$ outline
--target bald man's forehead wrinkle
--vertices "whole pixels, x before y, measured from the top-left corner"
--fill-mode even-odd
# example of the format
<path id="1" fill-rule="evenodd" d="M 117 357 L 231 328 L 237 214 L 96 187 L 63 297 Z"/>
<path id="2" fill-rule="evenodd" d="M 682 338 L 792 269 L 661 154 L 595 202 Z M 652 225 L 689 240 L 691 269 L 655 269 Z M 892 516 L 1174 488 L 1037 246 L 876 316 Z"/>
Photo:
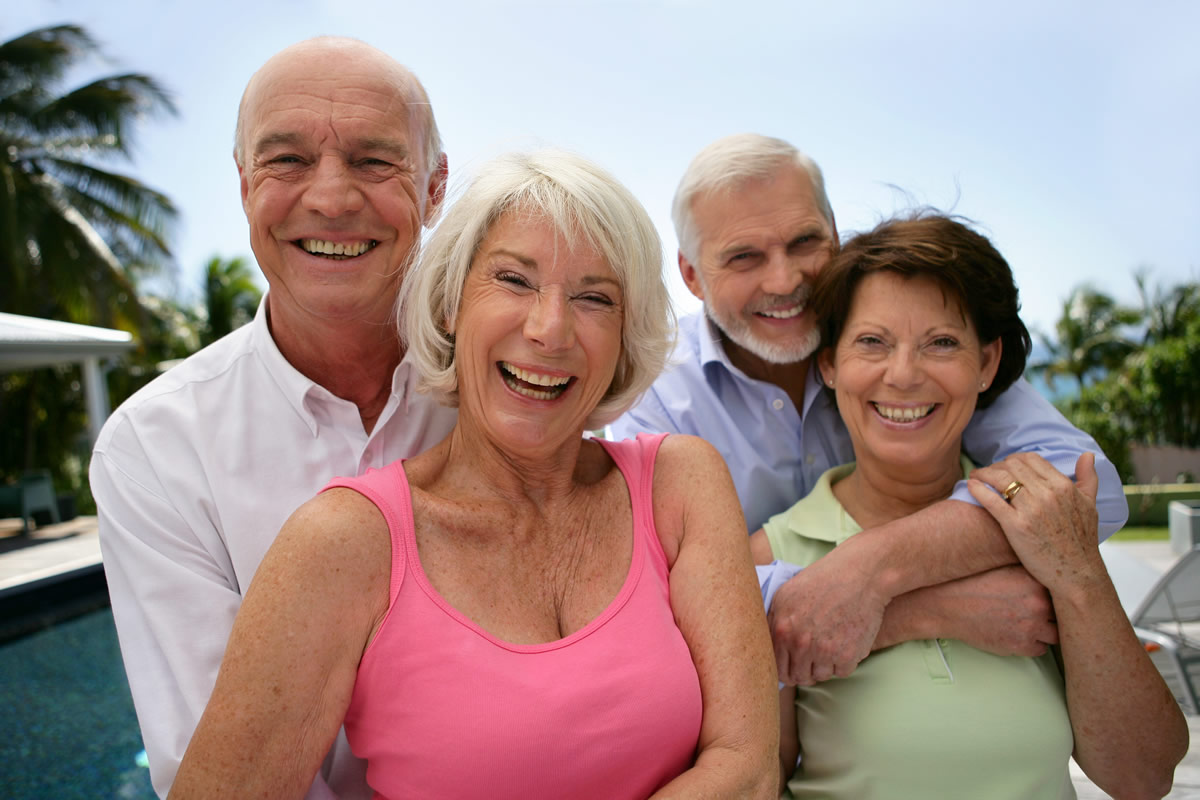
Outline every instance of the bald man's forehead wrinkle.
<path id="1" fill-rule="evenodd" d="M 427 128 L 433 125 L 427 96 L 415 76 L 392 57 L 361 41 L 337 37 L 320 37 L 292 45 L 274 56 L 256 72 L 247 85 L 239 109 L 237 147 L 241 151 L 250 149 L 255 127 L 269 107 L 278 108 L 291 95 L 292 102 L 310 106 L 326 102 L 331 104 L 330 117 L 339 116 L 332 104 L 343 103 L 350 106 L 367 107 L 403 115 L 406 137 L 411 143 L 413 152 L 432 159 L 434 153 L 426 153 Z"/>

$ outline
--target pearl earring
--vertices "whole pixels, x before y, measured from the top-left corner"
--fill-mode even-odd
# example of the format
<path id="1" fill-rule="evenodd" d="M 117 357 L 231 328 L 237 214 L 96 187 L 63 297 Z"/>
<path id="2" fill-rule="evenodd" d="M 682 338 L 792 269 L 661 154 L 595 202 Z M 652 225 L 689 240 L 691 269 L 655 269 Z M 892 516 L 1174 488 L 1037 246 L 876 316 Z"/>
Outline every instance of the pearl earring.
<path id="1" fill-rule="evenodd" d="M 981 392 L 987 388 L 987 383 L 985 382 L 981 382 L 979 387 Z"/>

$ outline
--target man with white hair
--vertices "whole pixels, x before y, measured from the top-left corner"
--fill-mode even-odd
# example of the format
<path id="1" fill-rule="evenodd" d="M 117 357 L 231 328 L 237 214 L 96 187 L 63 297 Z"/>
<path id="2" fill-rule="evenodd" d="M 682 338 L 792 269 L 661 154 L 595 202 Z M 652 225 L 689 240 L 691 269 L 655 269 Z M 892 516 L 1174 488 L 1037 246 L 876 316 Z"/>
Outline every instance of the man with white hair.
<path id="1" fill-rule="evenodd" d="M 99 510 L 101 545 L 119 638 L 156 791 L 164 797 L 212 690 L 235 615 L 260 561 L 288 516 L 335 475 L 356 475 L 418 453 L 442 439 L 453 425 L 454 412 L 415 390 L 417 376 L 406 359 L 392 320 L 397 290 L 417 247 L 422 226 L 434 220 L 448 173 L 430 103 L 417 78 L 389 56 L 357 40 L 323 37 L 293 45 L 273 57 L 249 80 L 239 110 L 234 152 L 253 251 L 270 287 L 254 321 L 191 357 L 135 394 L 110 417 L 97 442 L 89 475 Z M 363 767 L 339 736 L 308 797 L 369 798 Z"/>
<path id="2" fill-rule="evenodd" d="M 850 441 L 834 404 L 821 390 L 811 357 L 820 342 L 816 322 L 806 308 L 810 284 L 837 248 L 837 230 L 819 166 L 784 140 L 745 133 L 718 140 L 697 154 L 680 182 L 672 207 L 679 245 L 678 264 L 686 285 L 705 304 L 702 312 L 682 318 L 674 362 L 632 410 L 611 426 L 610 434 L 621 439 L 641 431 L 690 433 L 705 438 L 723 454 L 732 473 L 750 532 L 803 497 L 827 469 L 854 459 Z M 1057 639 L 1047 595 L 1019 568 L 1000 528 L 960 484 L 952 498 L 902 520 L 863 533 L 790 580 L 776 593 L 770 615 L 781 681 L 803 685 L 850 673 L 870 649 L 908 639 L 947 635 L 997 653 L 1038 654 Z M 975 463 L 990 464 L 1016 451 L 1035 451 L 1069 475 L 1082 451 L 1097 452 L 1101 532 L 1105 537 L 1123 525 L 1128 513 L 1118 475 L 1091 438 L 1073 427 L 1026 383 L 1019 381 L 986 410 L 977 412 L 963 439 Z"/>

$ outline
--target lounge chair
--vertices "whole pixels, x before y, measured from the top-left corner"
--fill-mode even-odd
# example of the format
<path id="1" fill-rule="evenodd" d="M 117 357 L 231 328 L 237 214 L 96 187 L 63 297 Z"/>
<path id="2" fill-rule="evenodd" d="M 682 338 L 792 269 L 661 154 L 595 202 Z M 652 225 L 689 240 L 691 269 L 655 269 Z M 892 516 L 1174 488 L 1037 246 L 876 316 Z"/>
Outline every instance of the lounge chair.
<path id="1" fill-rule="evenodd" d="M 1200 702 L 1197 697 L 1196 686 L 1197 674 L 1200 670 L 1200 614 L 1200 544 L 1181 557 L 1158 581 L 1130 617 L 1135 630 L 1186 712 L 1200 715 Z"/>
<path id="2" fill-rule="evenodd" d="M 23 525 L 22 532 L 28 532 L 35 512 L 43 511 L 48 513 L 50 520 L 54 523 L 60 522 L 57 500 L 49 470 L 26 471 L 16 485 L 0 487 L 0 516 L 20 516 Z"/>

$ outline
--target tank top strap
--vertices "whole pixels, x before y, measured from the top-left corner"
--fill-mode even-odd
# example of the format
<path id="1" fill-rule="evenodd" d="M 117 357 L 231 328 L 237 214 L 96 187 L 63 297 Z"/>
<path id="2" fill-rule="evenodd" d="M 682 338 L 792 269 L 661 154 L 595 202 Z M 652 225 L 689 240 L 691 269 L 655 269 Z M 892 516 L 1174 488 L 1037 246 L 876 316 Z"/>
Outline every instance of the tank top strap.
<path id="1" fill-rule="evenodd" d="M 355 477 L 337 477 L 330 481 L 320 492 L 335 488 L 346 488 L 357 492 L 372 502 L 382 513 L 388 526 L 391 548 L 391 570 L 389 588 L 389 608 L 394 604 L 405 576 L 408 553 L 417 553 L 411 499 L 411 492 L 401 458 L 380 469 L 372 468 L 362 475 Z"/>
<path id="2" fill-rule="evenodd" d="M 666 557 L 654 523 L 653 492 L 654 466 L 659 447 L 668 434 L 664 433 L 639 433 L 635 439 L 612 441 L 597 439 L 613 459 L 625 478 L 630 494 L 635 535 L 642 538 L 655 562 L 662 567 L 666 567 Z"/>

